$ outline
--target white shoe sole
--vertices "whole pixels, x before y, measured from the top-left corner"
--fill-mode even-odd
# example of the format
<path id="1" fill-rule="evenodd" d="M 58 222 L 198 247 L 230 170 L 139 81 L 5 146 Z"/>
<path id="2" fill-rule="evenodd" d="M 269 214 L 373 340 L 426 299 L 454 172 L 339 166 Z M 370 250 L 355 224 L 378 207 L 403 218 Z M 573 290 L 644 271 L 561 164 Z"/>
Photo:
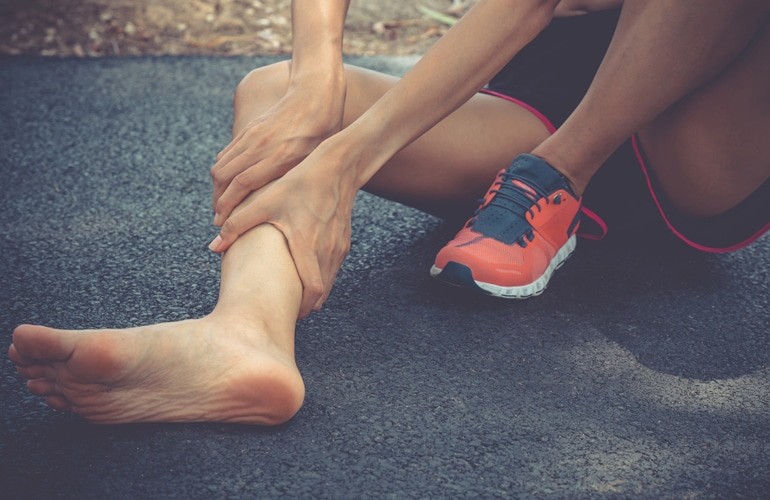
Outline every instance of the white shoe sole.
<path id="1" fill-rule="evenodd" d="M 573 234 L 555 255 L 542 275 L 531 283 L 525 285 L 506 287 L 472 279 L 472 273 L 467 266 L 450 261 L 444 269 L 433 266 L 430 271 L 431 276 L 450 284 L 463 287 L 480 289 L 484 293 L 497 297 L 513 299 L 524 299 L 539 295 L 544 291 L 552 275 L 571 255 L 576 247 L 577 236 Z M 451 272 L 449 266 L 453 264 Z M 449 273 L 444 273 L 445 269 Z"/>

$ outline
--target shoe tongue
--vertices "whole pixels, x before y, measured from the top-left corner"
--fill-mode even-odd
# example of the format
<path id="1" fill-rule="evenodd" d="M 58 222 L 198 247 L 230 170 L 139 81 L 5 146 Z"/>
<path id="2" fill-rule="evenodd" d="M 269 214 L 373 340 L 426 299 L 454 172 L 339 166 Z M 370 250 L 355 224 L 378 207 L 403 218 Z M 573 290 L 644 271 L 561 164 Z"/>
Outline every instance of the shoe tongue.
<path id="1" fill-rule="evenodd" d="M 529 154 L 522 154 L 517 157 L 512 164 L 508 167 L 507 172 L 516 174 L 531 180 L 543 189 L 546 193 L 550 193 L 559 189 L 564 189 L 574 196 L 574 193 L 566 177 L 544 160 L 536 156 Z M 533 191 L 529 188 L 527 192 Z"/>
<path id="2" fill-rule="evenodd" d="M 473 226 L 474 231 L 507 244 L 512 244 L 517 241 L 532 228 L 522 212 L 521 216 L 517 216 L 509 210 L 493 203 L 487 206 L 479 213 Z M 517 157 L 506 171 L 517 175 L 537 185 L 547 193 L 560 189 L 565 189 L 574 195 L 566 178 L 554 168 L 542 159 L 533 155 L 525 154 Z M 540 197 L 533 188 L 525 182 L 514 179 L 510 181 L 526 196 L 534 202 Z"/>
<path id="3" fill-rule="evenodd" d="M 525 195 L 533 201 L 535 201 L 537 197 L 537 193 L 529 186 L 518 180 L 513 180 L 511 181 L 513 185 L 517 186 Z"/>

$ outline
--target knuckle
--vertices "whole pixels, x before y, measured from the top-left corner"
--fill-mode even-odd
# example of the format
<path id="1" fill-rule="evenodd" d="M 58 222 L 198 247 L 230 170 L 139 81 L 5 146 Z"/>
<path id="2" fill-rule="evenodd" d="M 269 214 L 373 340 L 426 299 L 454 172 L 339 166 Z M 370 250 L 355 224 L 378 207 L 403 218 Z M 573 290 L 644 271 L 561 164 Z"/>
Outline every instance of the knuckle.
<path id="1" fill-rule="evenodd" d="M 249 189 L 253 183 L 251 176 L 245 173 L 241 173 L 234 178 L 232 182 L 234 183 L 236 187 L 243 189 Z"/>
<path id="2" fill-rule="evenodd" d="M 223 183 L 224 181 L 224 176 L 223 171 L 222 169 L 215 166 L 216 167 L 212 167 L 211 172 L 211 177 L 215 184 L 219 185 Z"/>
<path id="3" fill-rule="evenodd" d="M 319 297 L 323 295 L 324 291 L 323 283 L 319 280 L 315 280 L 310 284 L 308 292 L 314 297 Z"/>
<path id="4" fill-rule="evenodd" d="M 221 228 L 220 233 L 227 235 L 234 235 L 238 234 L 238 224 L 236 220 L 232 217 L 230 217 L 223 223 Z"/>
<path id="5" fill-rule="evenodd" d="M 221 213 L 225 212 L 225 210 L 229 208 L 229 204 L 226 200 L 224 196 L 221 196 L 216 202 L 214 208 L 215 212 L 217 213 Z"/>

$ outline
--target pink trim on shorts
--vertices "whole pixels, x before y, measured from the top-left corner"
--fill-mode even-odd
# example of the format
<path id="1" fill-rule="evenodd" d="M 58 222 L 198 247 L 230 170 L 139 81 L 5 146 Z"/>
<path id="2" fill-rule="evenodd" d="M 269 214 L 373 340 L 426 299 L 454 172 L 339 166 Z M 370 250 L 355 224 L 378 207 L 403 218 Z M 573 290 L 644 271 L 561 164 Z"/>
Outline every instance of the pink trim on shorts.
<path id="1" fill-rule="evenodd" d="M 770 229 L 770 222 L 763 227 L 758 231 L 747 239 L 739 243 L 724 248 L 704 246 L 689 239 L 673 226 L 664 211 L 652 186 L 651 178 L 642 154 L 636 133 L 631 138 L 634 152 L 639 165 L 645 177 L 650 194 L 659 212 L 669 229 L 679 238 L 688 245 L 701 251 L 713 253 L 728 253 L 745 247 L 757 239 Z"/>
<path id="2" fill-rule="evenodd" d="M 556 127 L 552 123 L 545 115 L 530 105 L 522 101 L 504 94 L 486 89 L 481 89 L 480 92 L 500 98 L 516 104 L 522 107 L 531 113 L 543 123 L 548 130 L 551 135 L 556 131 Z"/>

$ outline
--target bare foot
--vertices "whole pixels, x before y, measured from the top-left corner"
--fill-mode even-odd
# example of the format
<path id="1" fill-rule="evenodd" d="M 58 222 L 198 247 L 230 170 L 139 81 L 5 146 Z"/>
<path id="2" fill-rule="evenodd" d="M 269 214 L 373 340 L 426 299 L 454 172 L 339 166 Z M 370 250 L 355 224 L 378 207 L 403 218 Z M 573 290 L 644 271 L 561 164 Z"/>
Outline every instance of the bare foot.
<path id="1" fill-rule="evenodd" d="M 240 319 L 207 317 L 200 319 L 121 330 L 66 331 L 25 324 L 16 328 L 9 354 L 32 393 L 45 397 L 49 405 L 59 410 L 72 411 L 95 423 L 220 421 L 271 425 L 288 421 L 300 408 L 304 395 L 304 385 L 291 353 L 284 352 L 271 340 L 264 326 L 249 324 Z"/>

